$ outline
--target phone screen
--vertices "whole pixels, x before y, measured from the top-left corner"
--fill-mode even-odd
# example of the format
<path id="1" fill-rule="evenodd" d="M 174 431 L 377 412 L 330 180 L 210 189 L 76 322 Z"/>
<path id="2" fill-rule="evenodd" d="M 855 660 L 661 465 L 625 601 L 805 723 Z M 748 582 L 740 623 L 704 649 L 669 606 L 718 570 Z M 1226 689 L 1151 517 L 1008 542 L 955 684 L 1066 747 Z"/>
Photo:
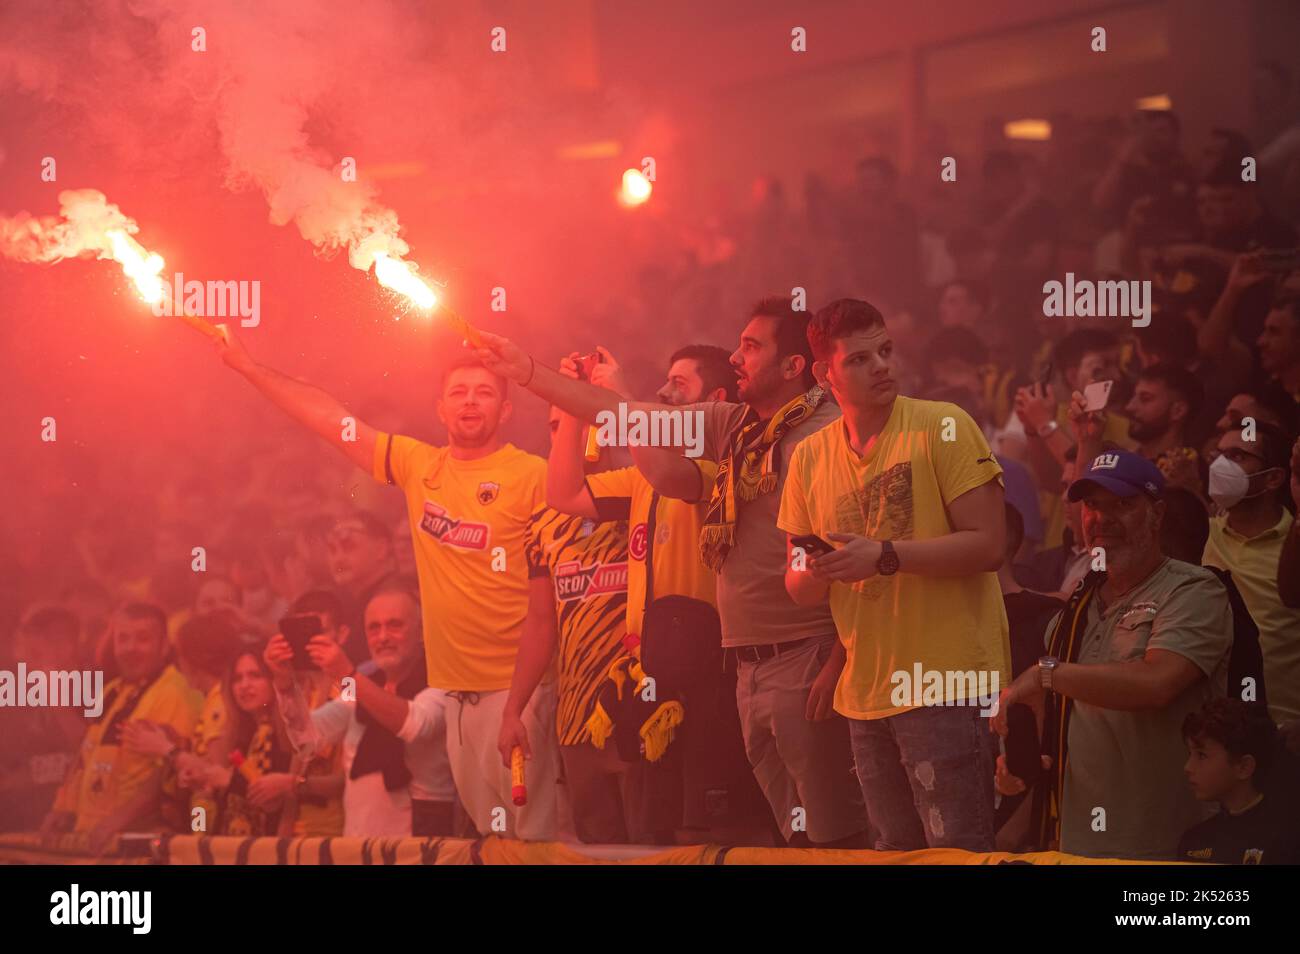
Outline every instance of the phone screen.
<path id="1" fill-rule="evenodd" d="M 1114 382 L 1108 380 L 1091 383 L 1083 390 L 1086 404 L 1085 410 L 1089 412 L 1104 410 L 1108 402 Z"/>

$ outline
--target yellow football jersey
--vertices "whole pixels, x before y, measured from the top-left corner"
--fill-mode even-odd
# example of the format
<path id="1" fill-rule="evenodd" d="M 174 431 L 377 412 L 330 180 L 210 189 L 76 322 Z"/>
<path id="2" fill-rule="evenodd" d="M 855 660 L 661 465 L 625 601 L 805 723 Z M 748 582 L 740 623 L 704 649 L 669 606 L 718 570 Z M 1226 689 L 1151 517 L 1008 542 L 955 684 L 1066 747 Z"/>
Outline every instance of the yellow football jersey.
<path id="1" fill-rule="evenodd" d="M 507 444 L 483 458 L 468 460 L 453 459 L 447 447 L 435 447 L 407 437 L 380 433 L 376 443 L 373 477 L 401 488 L 405 496 L 419 578 L 429 686 L 449 691 L 491 691 L 509 688 L 528 603 L 528 567 L 525 552 L 526 529 L 531 516 L 544 505 L 546 461 Z"/>
<path id="2" fill-rule="evenodd" d="M 627 631 L 640 635 L 649 595 L 653 599 L 670 595 L 682 595 L 716 605 L 716 574 L 701 562 L 698 543 L 709 492 L 716 474 L 717 464 L 697 458 L 695 462 L 701 473 L 701 496 L 705 503 L 693 503 L 659 495 L 635 466 L 588 475 L 585 482 L 602 519 L 627 519 L 629 528 L 629 562 Z M 653 587 L 653 594 L 647 593 L 648 585 Z"/>

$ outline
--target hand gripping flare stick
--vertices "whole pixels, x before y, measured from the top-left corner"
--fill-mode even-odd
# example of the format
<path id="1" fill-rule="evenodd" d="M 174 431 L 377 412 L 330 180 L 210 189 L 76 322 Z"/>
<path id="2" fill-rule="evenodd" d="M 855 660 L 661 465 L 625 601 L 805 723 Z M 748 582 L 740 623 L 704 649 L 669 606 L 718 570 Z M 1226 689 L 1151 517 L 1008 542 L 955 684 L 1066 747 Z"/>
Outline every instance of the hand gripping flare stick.
<path id="1" fill-rule="evenodd" d="M 215 341 L 225 341 L 225 336 L 222 330 L 204 319 L 190 313 L 172 297 L 171 302 L 171 316 L 178 319 L 198 332 Z"/>
<path id="2" fill-rule="evenodd" d="M 514 746 L 511 752 L 511 765 L 512 799 L 515 806 L 524 806 L 527 801 L 527 796 L 525 780 L 525 760 L 521 746 Z"/>
<path id="3" fill-rule="evenodd" d="M 175 316 L 195 330 L 214 340 L 226 340 L 223 331 L 219 328 L 203 319 L 181 311 Z"/>

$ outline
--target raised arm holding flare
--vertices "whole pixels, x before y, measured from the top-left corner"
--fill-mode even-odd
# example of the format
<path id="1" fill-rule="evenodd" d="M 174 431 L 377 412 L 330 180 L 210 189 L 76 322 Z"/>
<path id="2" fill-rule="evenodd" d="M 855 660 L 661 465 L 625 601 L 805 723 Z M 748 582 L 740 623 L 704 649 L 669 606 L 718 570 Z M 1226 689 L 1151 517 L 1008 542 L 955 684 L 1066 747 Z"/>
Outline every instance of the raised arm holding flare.
<path id="1" fill-rule="evenodd" d="M 227 365 L 241 374 L 268 399 L 293 419 L 337 448 L 358 466 L 367 471 L 371 471 L 378 432 L 353 416 L 342 403 L 318 387 L 290 377 L 255 361 L 229 327 L 223 325 L 225 338 L 217 341 L 218 352 Z"/>
<path id="2" fill-rule="evenodd" d="M 459 797 L 477 828 L 485 834 L 492 830 L 498 806 L 506 808 L 506 835 L 541 840 L 554 836 L 558 805 L 555 781 L 560 775 L 556 740 L 541 728 L 554 721 L 555 692 L 552 681 L 538 685 L 524 713 L 532 746 L 534 782 L 526 806 L 512 805 L 510 772 L 498 763 L 495 747 L 531 599 L 524 548 L 528 521 L 544 500 L 545 462 L 503 441 L 498 430 L 512 415 L 506 380 L 466 355 L 446 368 L 435 393 L 437 416 L 447 432 L 448 444 L 436 447 L 400 434 L 382 433 L 355 419 L 339 401 L 317 388 L 256 363 L 229 330 L 219 348 L 221 358 L 294 419 L 335 446 L 379 482 L 399 487 L 404 496 L 419 583 L 428 686 L 443 691 L 447 717 L 458 729 L 447 735 L 447 752 Z"/>
<path id="3" fill-rule="evenodd" d="M 775 527 L 781 487 L 797 443 L 838 417 L 838 409 L 812 378 L 806 314 L 786 296 L 758 301 L 741 331 L 738 347 L 724 359 L 721 374 L 710 373 L 708 391 L 687 398 L 687 388 L 670 379 L 659 395 L 667 404 L 622 400 L 615 392 L 569 378 L 541 364 L 504 338 L 486 334 L 478 358 L 489 368 L 522 385 L 583 422 L 601 423 L 603 413 L 650 419 L 682 419 L 683 446 L 629 446 L 639 474 L 627 487 L 588 485 L 598 507 L 612 497 L 645 495 L 645 512 L 662 517 L 663 498 L 700 503 L 670 527 L 658 522 L 634 526 L 633 540 L 653 541 L 656 554 L 665 546 L 690 546 L 683 559 L 715 581 L 723 650 L 737 661 L 735 690 L 747 757 L 775 820 L 791 843 L 859 847 L 866 822 L 859 790 L 851 781 L 847 725 L 830 711 L 829 691 L 843 666 L 828 605 L 798 606 L 786 593 L 783 580 L 785 535 Z M 807 813 L 807 833 L 793 829 L 791 820 Z M 718 388 L 736 391 L 737 400 L 716 400 Z M 685 438 L 687 422 L 698 427 L 694 443 Z M 805 705 L 777 705 L 797 693 Z M 655 573 L 655 597 L 668 580 Z M 684 352 L 674 356 L 673 368 L 686 359 Z"/>
<path id="4" fill-rule="evenodd" d="M 620 403 L 631 413 L 667 412 L 673 409 L 670 405 L 626 399 L 613 390 L 567 376 L 559 371 L 536 362 L 534 358 L 507 338 L 481 331 L 485 347 L 476 351 L 475 356 L 489 369 L 524 387 L 584 423 L 595 424 L 603 411 L 617 416 Z M 681 449 L 648 447 L 629 447 L 637 467 L 659 493 L 676 499 L 695 500 L 699 492 L 699 477 L 697 468 L 682 456 Z"/>

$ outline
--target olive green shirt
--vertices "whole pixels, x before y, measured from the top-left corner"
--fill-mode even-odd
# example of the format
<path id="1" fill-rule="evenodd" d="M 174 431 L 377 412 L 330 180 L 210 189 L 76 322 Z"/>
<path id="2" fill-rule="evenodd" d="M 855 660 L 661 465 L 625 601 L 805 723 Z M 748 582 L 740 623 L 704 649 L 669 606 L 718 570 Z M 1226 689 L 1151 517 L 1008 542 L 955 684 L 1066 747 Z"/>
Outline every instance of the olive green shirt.
<path id="1" fill-rule="evenodd" d="M 1085 856 L 1136 859 L 1174 859 L 1182 832 L 1212 815 L 1215 807 L 1195 801 L 1183 772 L 1188 753 L 1180 731 L 1185 717 L 1213 697 L 1226 694 L 1227 664 L 1233 634 L 1232 616 L 1225 588 L 1209 570 L 1167 558 L 1148 578 L 1103 608 L 1100 595 L 1090 603 L 1077 662 L 1084 665 L 1141 660 L 1149 648 L 1174 652 L 1193 662 L 1203 675 L 1164 708 L 1127 711 L 1074 702 L 1069 725 L 1068 751 L 1061 816 L 1061 851 Z"/>

